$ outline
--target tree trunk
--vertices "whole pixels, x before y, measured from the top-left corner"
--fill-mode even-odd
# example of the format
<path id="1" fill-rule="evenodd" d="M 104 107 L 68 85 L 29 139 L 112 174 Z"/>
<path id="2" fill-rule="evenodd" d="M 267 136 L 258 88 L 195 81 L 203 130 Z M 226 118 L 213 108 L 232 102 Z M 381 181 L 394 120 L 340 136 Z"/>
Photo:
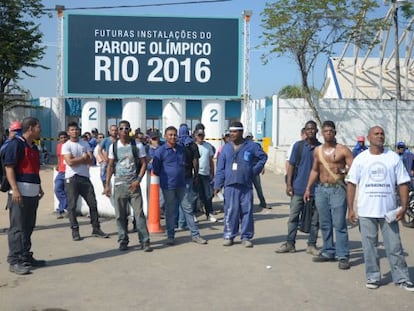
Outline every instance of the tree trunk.
<path id="1" fill-rule="evenodd" d="M 308 73 L 305 67 L 305 61 L 301 59 L 298 60 L 301 72 L 302 80 L 303 91 L 305 96 L 305 98 L 312 112 L 312 114 L 316 122 L 319 126 L 321 128 L 322 123 L 320 118 L 319 113 L 315 105 L 314 101 L 312 97 L 311 91 L 308 84 Z"/>

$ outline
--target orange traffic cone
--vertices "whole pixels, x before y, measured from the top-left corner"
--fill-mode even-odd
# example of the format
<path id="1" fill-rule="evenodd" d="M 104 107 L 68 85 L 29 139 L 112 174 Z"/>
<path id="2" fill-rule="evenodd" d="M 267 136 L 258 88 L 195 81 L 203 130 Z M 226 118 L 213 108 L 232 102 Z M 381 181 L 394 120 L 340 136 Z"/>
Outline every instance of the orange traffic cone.
<path id="1" fill-rule="evenodd" d="M 160 233 L 164 232 L 160 224 L 160 208 L 159 193 L 160 189 L 159 182 L 159 176 L 157 176 L 151 172 L 150 185 L 150 193 L 149 204 L 147 224 L 148 230 L 151 233 Z"/>

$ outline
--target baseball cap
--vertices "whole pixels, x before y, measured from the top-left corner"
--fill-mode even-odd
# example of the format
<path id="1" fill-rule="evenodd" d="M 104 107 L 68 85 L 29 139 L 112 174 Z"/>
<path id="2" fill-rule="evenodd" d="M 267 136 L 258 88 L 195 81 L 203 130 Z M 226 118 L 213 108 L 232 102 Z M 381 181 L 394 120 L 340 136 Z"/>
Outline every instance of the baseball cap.
<path id="1" fill-rule="evenodd" d="M 199 129 L 196 131 L 196 135 L 198 135 L 196 136 L 203 135 L 204 137 L 205 133 L 203 129 Z"/>
<path id="2" fill-rule="evenodd" d="M 227 129 L 223 134 L 222 136 L 224 137 L 229 136 L 229 132 Z"/>
<path id="3" fill-rule="evenodd" d="M 404 142 L 398 142 L 397 144 L 397 148 L 406 148 L 406 146 Z"/>
<path id="4" fill-rule="evenodd" d="M 98 133 L 98 129 L 96 128 L 94 128 L 90 131 L 93 133 Z"/>
<path id="5" fill-rule="evenodd" d="M 357 137 L 357 141 L 360 142 L 364 142 L 365 140 L 364 136 L 361 135 Z"/>
<path id="6" fill-rule="evenodd" d="M 252 132 L 247 132 L 245 136 L 246 137 L 253 137 L 253 136 Z"/>
<path id="7" fill-rule="evenodd" d="M 15 121 L 11 123 L 9 129 L 9 131 L 15 131 L 20 130 L 22 129 L 21 122 L 17 121 Z"/>

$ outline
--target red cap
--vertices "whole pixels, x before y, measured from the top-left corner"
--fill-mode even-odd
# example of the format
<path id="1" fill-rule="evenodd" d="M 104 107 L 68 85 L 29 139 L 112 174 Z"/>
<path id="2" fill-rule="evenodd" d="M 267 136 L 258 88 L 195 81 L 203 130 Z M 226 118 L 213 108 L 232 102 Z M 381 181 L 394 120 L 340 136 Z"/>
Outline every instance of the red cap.
<path id="1" fill-rule="evenodd" d="M 361 135 L 357 137 L 357 141 L 360 142 L 364 142 L 365 140 L 364 136 Z"/>
<path id="2" fill-rule="evenodd" d="M 12 131 L 21 130 L 22 126 L 21 127 L 21 122 L 17 121 L 15 121 L 11 123 L 9 129 L 9 131 Z"/>

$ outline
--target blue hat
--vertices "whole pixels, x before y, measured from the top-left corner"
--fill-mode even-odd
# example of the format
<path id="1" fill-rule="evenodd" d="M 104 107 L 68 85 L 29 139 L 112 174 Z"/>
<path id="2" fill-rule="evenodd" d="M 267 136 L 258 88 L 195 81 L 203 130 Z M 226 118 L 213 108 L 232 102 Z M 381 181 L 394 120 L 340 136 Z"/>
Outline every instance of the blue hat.
<path id="1" fill-rule="evenodd" d="M 406 146 L 404 142 L 398 142 L 397 144 L 397 148 L 406 148 Z"/>

